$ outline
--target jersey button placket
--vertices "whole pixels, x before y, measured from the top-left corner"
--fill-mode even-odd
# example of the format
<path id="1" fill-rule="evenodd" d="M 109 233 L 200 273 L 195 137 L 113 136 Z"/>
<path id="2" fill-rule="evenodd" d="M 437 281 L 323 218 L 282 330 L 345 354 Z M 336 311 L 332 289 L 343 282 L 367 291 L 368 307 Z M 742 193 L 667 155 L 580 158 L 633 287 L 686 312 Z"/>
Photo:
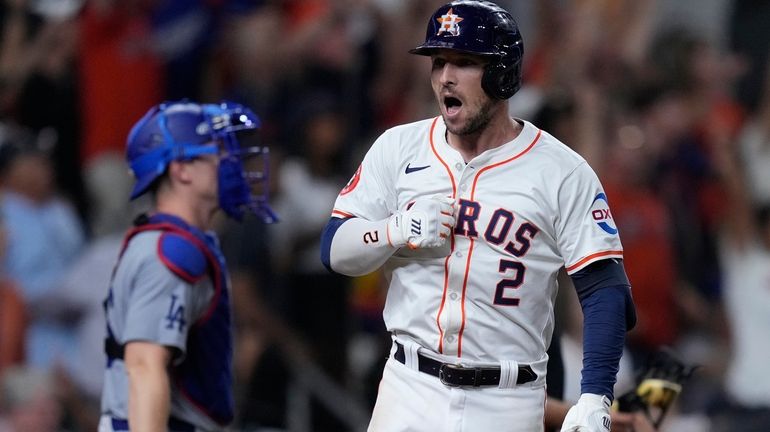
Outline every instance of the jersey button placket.
<path id="1" fill-rule="evenodd" d="M 452 255 L 449 261 L 448 276 L 447 301 L 444 305 L 442 321 L 443 325 L 443 354 L 448 355 L 458 355 L 458 336 L 462 321 L 462 297 L 461 292 L 465 274 L 466 264 L 465 258 L 469 243 L 468 238 L 461 236 L 456 236 L 455 252 Z"/>

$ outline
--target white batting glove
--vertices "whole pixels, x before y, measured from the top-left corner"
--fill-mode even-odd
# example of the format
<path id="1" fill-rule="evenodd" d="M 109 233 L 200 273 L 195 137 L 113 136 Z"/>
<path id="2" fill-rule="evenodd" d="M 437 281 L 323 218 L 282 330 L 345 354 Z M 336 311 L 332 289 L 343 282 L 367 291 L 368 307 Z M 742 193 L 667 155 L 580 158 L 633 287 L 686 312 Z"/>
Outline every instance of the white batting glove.
<path id="1" fill-rule="evenodd" d="M 410 209 L 391 216 L 388 222 L 388 239 L 391 245 L 398 248 L 406 245 L 411 249 L 439 247 L 444 245 L 455 224 L 455 212 L 454 207 L 455 199 L 440 195 L 436 195 L 429 198 L 421 198 L 415 201 Z"/>
<path id="2" fill-rule="evenodd" d="M 581 395 L 577 403 L 569 409 L 562 426 L 561 432 L 609 432 L 611 427 L 610 412 L 610 401 L 607 396 L 587 393 Z"/>

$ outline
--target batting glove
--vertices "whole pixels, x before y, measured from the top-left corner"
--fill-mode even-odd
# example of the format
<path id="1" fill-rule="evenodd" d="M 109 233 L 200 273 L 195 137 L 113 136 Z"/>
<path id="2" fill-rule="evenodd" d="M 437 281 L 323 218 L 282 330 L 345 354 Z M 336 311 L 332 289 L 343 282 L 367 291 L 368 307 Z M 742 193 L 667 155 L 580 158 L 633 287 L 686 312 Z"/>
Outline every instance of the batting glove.
<path id="1" fill-rule="evenodd" d="M 610 412 L 610 401 L 607 396 L 587 393 L 581 395 L 577 403 L 569 409 L 562 426 L 561 432 L 609 432 L 611 427 Z"/>
<path id="2" fill-rule="evenodd" d="M 439 195 L 428 198 L 423 198 L 416 200 L 409 210 L 397 213 L 391 216 L 388 222 L 388 240 L 391 245 L 398 248 L 405 245 L 412 249 L 438 247 L 443 246 L 455 225 L 454 208 L 455 199 Z"/>

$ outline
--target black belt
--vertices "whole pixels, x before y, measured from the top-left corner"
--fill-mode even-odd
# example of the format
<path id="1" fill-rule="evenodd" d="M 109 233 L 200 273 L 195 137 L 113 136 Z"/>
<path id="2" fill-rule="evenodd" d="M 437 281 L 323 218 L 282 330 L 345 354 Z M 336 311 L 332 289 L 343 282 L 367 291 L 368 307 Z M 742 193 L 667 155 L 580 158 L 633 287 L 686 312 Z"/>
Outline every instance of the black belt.
<path id="1" fill-rule="evenodd" d="M 495 386 L 499 385 L 501 372 L 501 367 L 466 367 L 449 363 L 444 363 L 423 355 L 418 352 L 418 370 L 422 372 L 439 378 L 443 384 L 454 387 L 465 386 Z M 538 376 L 529 365 L 519 365 L 516 384 L 519 385 L 534 381 Z M 405 352 L 404 347 L 400 342 L 395 342 L 397 349 L 393 358 L 405 365 Z"/>

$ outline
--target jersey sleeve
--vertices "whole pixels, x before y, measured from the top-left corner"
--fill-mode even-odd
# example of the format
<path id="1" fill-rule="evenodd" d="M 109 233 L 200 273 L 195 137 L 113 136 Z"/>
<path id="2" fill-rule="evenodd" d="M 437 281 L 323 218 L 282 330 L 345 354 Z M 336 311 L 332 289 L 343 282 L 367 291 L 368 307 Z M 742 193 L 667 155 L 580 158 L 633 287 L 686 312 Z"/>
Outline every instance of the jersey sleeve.
<path id="1" fill-rule="evenodd" d="M 357 217 L 369 220 L 376 220 L 383 219 L 389 216 L 395 211 L 396 203 L 395 180 L 393 176 L 394 170 L 390 168 L 394 163 L 393 159 L 398 153 L 398 143 L 389 137 L 395 134 L 386 132 L 377 139 L 371 147 L 351 179 L 338 195 L 331 216 L 340 218 Z"/>
<path id="2" fill-rule="evenodd" d="M 124 342 L 137 341 L 147 341 L 174 348 L 184 355 L 188 331 L 195 319 L 196 310 L 200 309 L 194 292 L 196 286 L 184 280 L 172 272 L 157 257 L 153 256 L 142 261 L 135 276 L 129 296 L 125 323 Z"/>
<path id="3" fill-rule="evenodd" d="M 558 201 L 559 211 L 556 223 L 557 243 L 568 274 L 572 274 L 592 263 L 602 259 L 624 257 L 618 230 L 614 222 L 607 198 L 597 176 L 587 163 L 582 162 L 563 181 L 558 192 Z"/>

